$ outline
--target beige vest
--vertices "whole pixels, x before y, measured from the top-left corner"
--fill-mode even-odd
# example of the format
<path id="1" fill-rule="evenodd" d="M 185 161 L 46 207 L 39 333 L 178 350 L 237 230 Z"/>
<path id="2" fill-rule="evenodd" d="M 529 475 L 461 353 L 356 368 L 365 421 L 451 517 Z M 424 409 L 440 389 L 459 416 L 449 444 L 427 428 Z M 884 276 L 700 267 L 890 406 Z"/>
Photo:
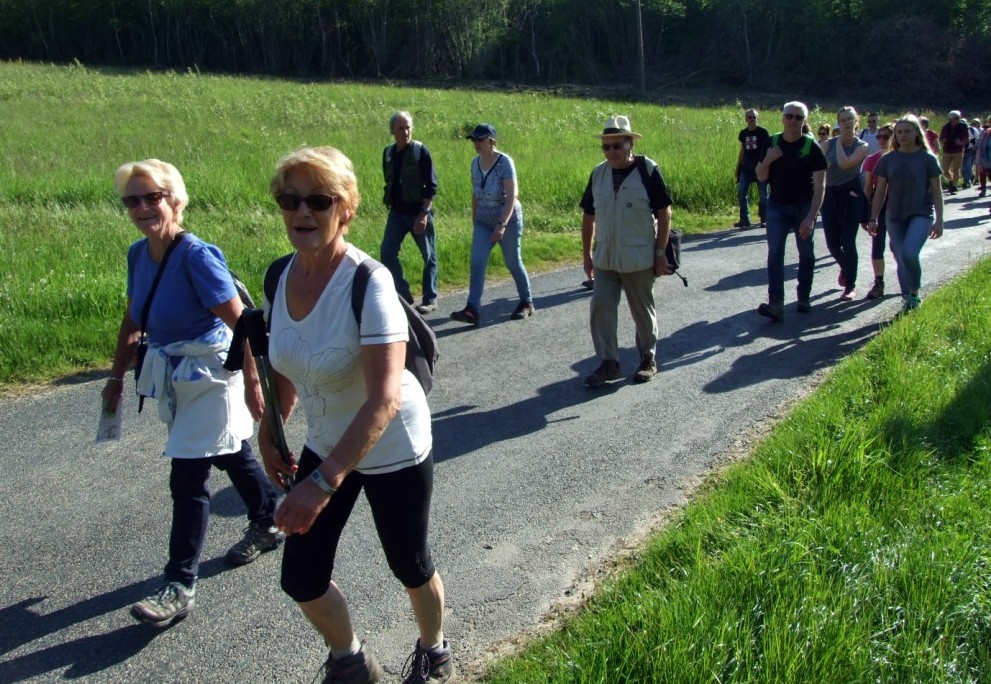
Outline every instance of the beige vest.
<path id="1" fill-rule="evenodd" d="M 618 191 L 613 193 L 612 170 L 607 162 L 602 162 L 593 170 L 592 189 L 595 211 L 595 239 L 593 249 L 593 264 L 595 269 L 629 273 L 653 268 L 656 236 L 656 219 L 651 211 L 647 191 L 642 182 L 640 172 L 635 168 L 623 182 Z M 651 159 L 645 159 L 648 176 L 657 166 Z"/>

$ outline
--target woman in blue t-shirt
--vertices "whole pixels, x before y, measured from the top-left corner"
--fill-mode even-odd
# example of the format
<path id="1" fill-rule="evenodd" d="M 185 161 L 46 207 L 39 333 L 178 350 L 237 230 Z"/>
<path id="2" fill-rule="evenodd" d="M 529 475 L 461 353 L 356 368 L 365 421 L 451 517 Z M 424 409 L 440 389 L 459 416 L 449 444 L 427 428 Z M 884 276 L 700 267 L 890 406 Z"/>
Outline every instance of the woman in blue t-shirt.
<path id="1" fill-rule="evenodd" d="M 136 388 L 140 396 L 158 399 L 160 418 L 168 425 L 168 437 L 163 454 L 171 459 L 170 486 L 173 508 L 168 561 L 164 571 L 164 584 L 155 593 L 131 606 L 131 614 L 140 621 L 163 627 L 191 612 L 195 604 L 195 583 L 209 516 L 210 494 L 207 483 L 213 465 L 227 473 L 249 511 L 246 535 L 227 552 L 226 561 L 239 566 L 280 545 L 285 535 L 273 526 L 277 492 L 254 457 L 249 442 L 254 421 L 263 415 L 263 404 L 253 363 L 248 363 L 248 394 L 241 373 L 223 370 L 233 328 L 243 307 L 220 249 L 182 231 L 181 224 L 188 197 L 182 177 L 173 165 L 154 159 L 123 164 L 115 173 L 114 186 L 131 220 L 144 237 L 130 246 L 128 254 L 127 289 L 128 303 L 121 322 L 112 368 L 102 394 L 105 411 L 118 411 L 126 372 L 137 355 Z"/>
<path id="2" fill-rule="evenodd" d="M 480 309 L 489 254 L 496 243 L 500 245 L 506 265 L 514 280 L 519 295 L 519 303 L 511 315 L 512 319 L 525 319 L 534 313 L 529 277 L 522 261 L 521 242 L 523 227 L 522 209 L 518 197 L 518 183 L 513 159 L 497 150 L 496 130 L 492 125 L 483 123 L 478 125 L 466 138 L 472 141 L 478 154 L 471 163 L 473 236 L 471 250 L 470 278 L 468 300 L 464 309 L 451 313 L 452 319 L 478 327 L 480 323 Z"/>

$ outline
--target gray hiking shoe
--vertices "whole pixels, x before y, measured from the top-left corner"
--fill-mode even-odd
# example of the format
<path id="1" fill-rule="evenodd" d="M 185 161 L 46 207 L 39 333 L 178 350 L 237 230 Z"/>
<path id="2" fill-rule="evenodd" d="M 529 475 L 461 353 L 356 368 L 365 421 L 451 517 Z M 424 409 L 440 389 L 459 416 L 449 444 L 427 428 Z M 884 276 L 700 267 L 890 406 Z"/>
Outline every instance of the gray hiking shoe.
<path id="1" fill-rule="evenodd" d="M 632 380 L 637 383 L 645 383 L 650 381 L 657 372 L 657 367 L 654 353 L 648 352 L 643 355 L 641 363 Z"/>
<path id="2" fill-rule="evenodd" d="M 451 651 L 446 640 L 440 648 L 429 650 L 423 649 L 417 639 L 413 653 L 408 657 L 402 673 L 403 677 L 402 684 L 450 684 L 456 680 Z"/>
<path id="3" fill-rule="evenodd" d="M 610 360 L 604 360 L 594 372 L 585 378 L 584 383 L 591 388 L 600 388 L 607 382 L 620 378 L 620 369 L 618 361 Z"/>
<path id="4" fill-rule="evenodd" d="M 184 617 L 195 608 L 195 587 L 189 588 L 178 582 L 168 582 L 155 593 L 131 606 L 131 613 L 134 618 L 157 627 L 166 627 L 176 620 Z"/>
<path id="5" fill-rule="evenodd" d="M 244 537 L 230 548 L 225 557 L 226 563 L 233 565 L 242 565 L 252 562 L 262 553 L 278 548 L 285 539 L 285 534 L 276 527 L 263 527 L 252 522 L 246 529 Z"/>
<path id="6" fill-rule="evenodd" d="M 758 306 L 757 311 L 759 315 L 764 316 L 771 319 L 772 321 L 779 322 L 783 321 L 784 315 L 784 309 L 782 304 L 778 303 L 763 303 Z"/>
<path id="7" fill-rule="evenodd" d="M 379 681 L 383 674 L 383 669 L 367 648 L 363 641 L 357 653 L 340 658 L 335 660 L 332 656 L 328 657 L 321 671 L 323 675 L 322 684 L 372 684 Z"/>

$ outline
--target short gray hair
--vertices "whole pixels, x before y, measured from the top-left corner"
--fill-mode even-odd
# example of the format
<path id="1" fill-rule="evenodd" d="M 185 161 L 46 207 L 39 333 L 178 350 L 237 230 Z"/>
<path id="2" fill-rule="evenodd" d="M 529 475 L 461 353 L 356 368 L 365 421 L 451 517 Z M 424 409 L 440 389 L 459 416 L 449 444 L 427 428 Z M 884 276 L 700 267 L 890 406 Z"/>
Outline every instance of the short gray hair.
<path id="1" fill-rule="evenodd" d="M 395 122 L 402 118 L 409 121 L 412 129 L 413 123 L 413 116 L 407 111 L 401 110 L 393 113 L 389 120 L 389 130 L 390 134 L 394 133 Z"/>
<path id="2" fill-rule="evenodd" d="M 802 110 L 803 117 L 807 118 L 809 110 L 807 106 L 803 102 L 797 101 L 791 101 L 784 104 L 782 108 L 782 113 L 789 108 L 796 108 Z"/>

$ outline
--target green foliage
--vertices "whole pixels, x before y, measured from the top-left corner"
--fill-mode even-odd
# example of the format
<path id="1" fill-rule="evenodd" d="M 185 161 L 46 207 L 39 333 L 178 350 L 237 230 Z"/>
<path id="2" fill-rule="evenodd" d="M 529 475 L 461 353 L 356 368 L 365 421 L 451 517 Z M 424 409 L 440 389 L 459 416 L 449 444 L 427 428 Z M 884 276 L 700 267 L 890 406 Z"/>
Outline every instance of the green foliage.
<path id="1" fill-rule="evenodd" d="M 749 459 L 715 478 L 678 519 L 652 541 L 629 570 L 611 582 L 578 616 L 516 657 L 496 663 L 485 680 L 490 683 L 695 682 L 979 682 L 991 677 L 988 643 L 991 600 L 986 539 L 991 532 L 991 321 L 991 261 L 985 259 L 969 274 L 928 299 L 922 308 L 898 321 L 841 366 L 817 392 L 793 411 Z"/>
<path id="2" fill-rule="evenodd" d="M 807 91 L 810 86 L 849 94 L 851 82 L 873 89 L 888 88 L 909 97 L 982 97 L 991 86 L 991 75 L 972 67 L 974 56 L 991 50 L 991 21 L 986 0 L 807 0 L 799 4 L 771 0 L 619 0 L 611 3 L 582 0 L 478 0 L 469 7 L 453 0 L 418 0 L 412 4 L 383 0 L 296 0 L 287 3 L 264 0 L 145 0 L 7 0 L 0 4 L 0 58 L 113 65 L 328 78 L 480 78 L 547 83 L 638 84 L 637 41 L 641 25 L 648 84 L 661 87 L 684 81 Z"/>

